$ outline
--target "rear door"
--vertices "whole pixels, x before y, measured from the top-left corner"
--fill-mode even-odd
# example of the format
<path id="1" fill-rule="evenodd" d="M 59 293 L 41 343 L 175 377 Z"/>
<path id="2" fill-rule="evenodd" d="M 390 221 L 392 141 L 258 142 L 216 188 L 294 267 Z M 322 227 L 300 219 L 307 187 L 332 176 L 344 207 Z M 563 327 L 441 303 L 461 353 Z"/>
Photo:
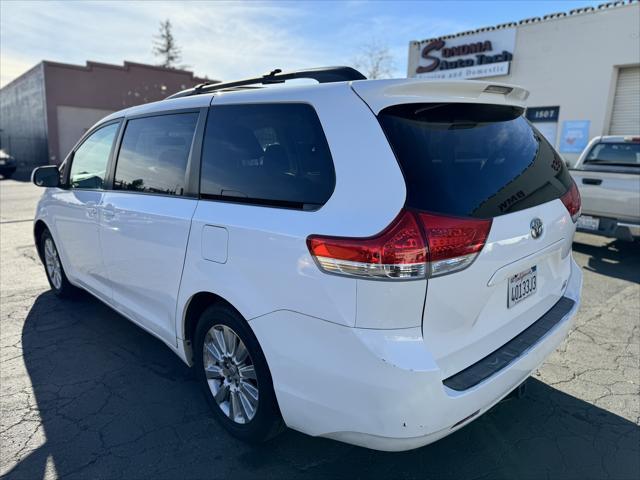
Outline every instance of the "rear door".
<path id="1" fill-rule="evenodd" d="M 455 219 L 461 217 L 491 221 L 491 226 L 485 245 L 477 256 L 434 261 L 434 247 L 438 248 L 439 227 L 431 228 L 428 215 L 424 216 L 424 228 L 430 240 L 431 268 L 423 317 L 424 340 L 446 376 L 456 373 L 491 353 L 528 327 L 550 309 L 563 295 L 571 270 L 570 254 L 575 225 L 561 198 L 575 191 L 570 175 L 557 153 L 522 115 L 522 109 L 516 106 L 472 103 L 409 103 L 386 107 L 379 112 L 378 117 L 402 169 L 407 186 L 406 208 Z"/>
<path id="2" fill-rule="evenodd" d="M 200 111 L 183 111 L 175 113 L 155 115 L 129 119 L 125 126 L 116 162 L 112 191 L 105 192 L 101 208 L 101 234 L 105 263 L 113 289 L 113 300 L 118 308 L 144 327 L 169 342 L 175 342 L 175 308 L 191 221 L 198 200 L 189 190 L 188 172 L 193 149 L 194 135 L 199 119 Z"/>

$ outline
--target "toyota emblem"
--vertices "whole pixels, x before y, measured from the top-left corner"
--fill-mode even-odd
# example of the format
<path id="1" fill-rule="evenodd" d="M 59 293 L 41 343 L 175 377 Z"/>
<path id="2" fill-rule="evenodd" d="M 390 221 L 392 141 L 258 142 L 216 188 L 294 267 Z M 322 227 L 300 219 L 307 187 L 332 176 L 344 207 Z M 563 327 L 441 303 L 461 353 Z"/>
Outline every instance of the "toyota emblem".
<path id="1" fill-rule="evenodd" d="M 542 220 L 538 218 L 535 218 L 531 220 L 530 226 L 531 234 L 532 238 L 536 239 L 540 237 L 542 235 L 543 231 L 543 225 Z"/>

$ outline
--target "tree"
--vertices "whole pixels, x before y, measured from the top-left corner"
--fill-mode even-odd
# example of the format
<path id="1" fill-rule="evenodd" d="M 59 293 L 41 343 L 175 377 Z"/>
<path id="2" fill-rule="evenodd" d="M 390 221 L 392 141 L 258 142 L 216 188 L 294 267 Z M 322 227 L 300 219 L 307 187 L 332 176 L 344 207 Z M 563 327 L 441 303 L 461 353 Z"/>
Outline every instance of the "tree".
<path id="1" fill-rule="evenodd" d="M 181 60 L 181 50 L 177 45 L 172 32 L 172 26 L 170 20 L 165 21 L 160 23 L 159 34 L 154 36 L 153 48 L 153 52 L 161 61 L 159 65 L 166 68 L 178 68 L 178 64 Z"/>
<path id="2" fill-rule="evenodd" d="M 360 53 L 353 61 L 355 68 L 361 71 L 368 79 L 391 78 L 394 66 L 393 58 L 390 52 L 389 48 L 375 41 L 373 41 L 360 47 Z"/>

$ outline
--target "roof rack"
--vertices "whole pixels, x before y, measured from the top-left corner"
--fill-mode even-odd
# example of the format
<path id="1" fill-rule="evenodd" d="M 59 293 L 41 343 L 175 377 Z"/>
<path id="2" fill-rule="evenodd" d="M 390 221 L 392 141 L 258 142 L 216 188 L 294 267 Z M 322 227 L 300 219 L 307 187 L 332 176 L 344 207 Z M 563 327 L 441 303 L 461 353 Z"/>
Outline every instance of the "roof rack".
<path id="1" fill-rule="evenodd" d="M 276 69 L 265 75 L 259 77 L 241 80 L 223 83 L 203 83 L 191 88 L 175 93 L 165 99 L 170 99 L 208 93 L 221 90 L 252 85 L 263 85 L 283 83 L 288 80 L 297 79 L 313 79 L 320 83 L 327 83 L 367 79 L 364 75 L 353 68 L 345 66 L 338 66 L 334 67 L 325 67 L 282 73 L 282 69 Z"/>

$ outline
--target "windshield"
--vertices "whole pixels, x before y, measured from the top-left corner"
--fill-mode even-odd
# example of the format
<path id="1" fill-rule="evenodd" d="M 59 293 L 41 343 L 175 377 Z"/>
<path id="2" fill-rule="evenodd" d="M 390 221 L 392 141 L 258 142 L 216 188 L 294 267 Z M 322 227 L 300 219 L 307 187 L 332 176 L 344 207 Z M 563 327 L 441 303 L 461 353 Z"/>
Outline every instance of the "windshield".
<path id="1" fill-rule="evenodd" d="M 640 166 L 640 143 L 598 143 L 593 147 L 585 159 L 584 163 L 608 165 L 631 166 Z"/>
<path id="2" fill-rule="evenodd" d="M 389 107 L 379 114 L 379 119 L 402 168 L 407 186 L 407 206 L 436 213 L 481 218 L 489 218 L 535 206 L 558 198 L 566 192 L 571 183 L 571 178 L 562 160 L 542 136 L 522 116 L 522 110 L 516 107 L 475 104 L 409 104 Z"/>

